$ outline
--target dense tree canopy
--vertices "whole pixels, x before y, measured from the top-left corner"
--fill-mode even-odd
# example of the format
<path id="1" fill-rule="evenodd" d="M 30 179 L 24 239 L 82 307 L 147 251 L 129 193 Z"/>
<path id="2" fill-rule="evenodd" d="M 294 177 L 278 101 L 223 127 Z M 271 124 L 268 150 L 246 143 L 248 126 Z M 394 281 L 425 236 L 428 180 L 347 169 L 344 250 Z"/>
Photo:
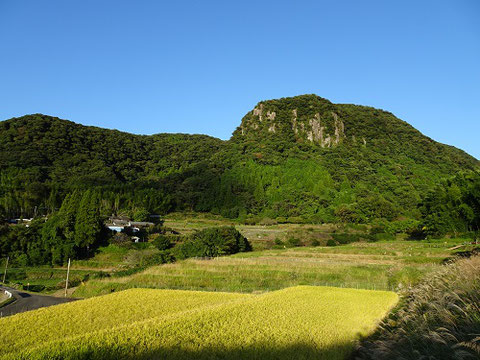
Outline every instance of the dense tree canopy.
<path id="1" fill-rule="evenodd" d="M 245 116 L 229 142 L 202 135 L 164 134 L 144 136 L 85 126 L 45 115 L 29 115 L 0 122 L 0 256 L 10 255 L 20 264 L 62 264 L 68 259 L 89 256 L 106 238 L 102 220 L 113 214 L 125 214 L 138 221 L 148 221 L 150 215 L 183 210 L 214 213 L 247 222 L 264 221 L 370 223 L 392 234 L 416 228 L 420 221 L 425 235 L 478 231 L 480 223 L 480 184 L 477 160 L 460 150 L 433 141 L 390 113 L 369 107 L 332 103 L 313 94 L 261 102 Z M 215 256 L 246 250 L 244 239 L 230 227 L 199 232 L 178 247 L 178 256 Z M 2 218 L 35 217 L 29 227 L 1 224 Z M 164 250 L 170 246 L 161 238 L 155 244 Z"/>
<path id="2" fill-rule="evenodd" d="M 240 126 L 228 142 L 202 135 L 164 134 L 144 136 L 85 126 L 44 115 L 31 115 L 0 122 L 0 214 L 5 217 L 28 217 L 51 214 L 58 210 L 67 194 L 92 190 L 97 194 L 102 216 L 125 213 L 136 219 L 145 219 L 146 214 L 185 210 L 217 213 L 232 218 L 266 217 L 315 222 L 349 221 L 366 223 L 378 218 L 391 220 L 399 217 L 420 218 L 417 203 L 440 180 L 458 171 L 477 169 L 478 161 L 458 149 L 437 143 L 387 112 L 363 106 L 334 104 L 313 94 L 261 102 L 243 118 Z"/>
<path id="3" fill-rule="evenodd" d="M 443 235 L 448 233 L 456 235 L 460 233 L 471 232 L 477 233 L 480 229 L 480 172 L 469 172 L 459 174 L 453 178 L 447 179 L 442 181 L 430 191 L 423 201 L 421 206 L 421 210 L 424 218 L 423 222 L 425 234 L 437 236 Z"/>
<path id="4" fill-rule="evenodd" d="M 14 226 L 4 225 L 0 227 L 0 256 L 10 255 L 19 265 L 62 264 L 70 258 L 76 259 L 88 256 L 107 239 L 108 230 L 104 228 L 99 212 L 100 205 L 98 193 L 88 190 L 83 193 L 76 191 L 66 196 L 58 212 L 52 214 L 47 218 L 36 219 L 27 226 L 18 225 Z"/>

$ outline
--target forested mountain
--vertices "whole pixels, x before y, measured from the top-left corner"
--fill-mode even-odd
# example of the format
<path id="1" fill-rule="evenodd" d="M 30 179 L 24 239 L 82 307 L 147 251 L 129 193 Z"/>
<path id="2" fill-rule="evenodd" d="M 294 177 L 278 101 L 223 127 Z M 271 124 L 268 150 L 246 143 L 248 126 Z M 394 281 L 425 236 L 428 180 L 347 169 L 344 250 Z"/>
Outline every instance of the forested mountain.
<path id="1" fill-rule="evenodd" d="M 229 142 L 202 135 L 164 134 L 144 136 L 85 126 L 45 115 L 35 114 L 0 122 L 0 211 L 8 217 L 50 213 L 59 208 L 65 196 L 75 190 L 95 189 L 100 195 L 103 214 L 130 212 L 142 207 L 153 213 L 165 213 L 176 210 L 209 211 L 233 218 L 266 217 L 297 221 L 327 222 L 332 221 L 368 222 L 375 218 L 394 219 L 401 216 L 417 218 L 420 214 L 417 206 L 424 194 L 443 178 L 451 177 L 460 171 L 477 169 L 479 162 L 461 150 L 433 141 L 390 113 L 369 107 L 333 103 L 314 94 L 261 102 L 245 116 Z"/>

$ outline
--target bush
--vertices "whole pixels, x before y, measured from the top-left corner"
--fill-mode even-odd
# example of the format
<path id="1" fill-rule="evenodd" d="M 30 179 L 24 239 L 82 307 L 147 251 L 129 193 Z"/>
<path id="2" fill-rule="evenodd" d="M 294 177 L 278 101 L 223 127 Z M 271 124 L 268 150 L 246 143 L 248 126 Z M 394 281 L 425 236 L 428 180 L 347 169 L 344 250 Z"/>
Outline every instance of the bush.
<path id="1" fill-rule="evenodd" d="M 163 234 L 166 232 L 166 228 L 163 225 L 163 220 L 162 223 L 159 223 L 152 226 L 149 226 L 147 229 L 147 233 L 150 234 Z"/>
<path id="2" fill-rule="evenodd" d="M 259 223 L 259 225 L 265 226 L 269 226 L 276 225 L 279 223 L 275 220 L 270 218 L 263 218 Z"/>
<path id="3" fill-rule="evenodd" d="M 259 217 L 251 215 L 250 215 L 245 219 L 244 224 L 247 225 L 255 225 L 261 221 Z"/>
<path id="4" fill-rule="evenodd" d="M 277 223 L 282 224 L 287 223 L 287 219 L 284 217 L 280 216 L 276 218 Z"/>
<path id="5" fill-rule="evenodd" d="M 276 237 L 274 241 L 275 245 L 282 246 L 284 245 L 284 243 L 281 239 L 277 238 Z"/>
<path id="6" fill-rule="evenodd" d="M 300 239 L 292 237 L 287 240 L 287 245 L 290 247 L 298 247 L 303 245 Z"/>
<path id="7" fill-rule="evenodd" d="M 37 284 L 23 284 L 22 287 L 23 290 L 34 292 L 40 292 L 44 290 L 45 290 L 45 285 Z"/>
<path id="8" fill-rule="evenodd" d="M 93 279 L 100 279 L 109 278 L 110 276 L 111 275 L 107 272 L 101 271 L 97 271 L 99 272 L 95 272 L 92 276 Z"/>
<path id="9" fill-rule="evenodd" d="M 174 249 L 174 254 L 176 258 L 183 259 L 191 257 L 213 257 L 249 251 L 252 249 L 250 244 L 246 238 L 232 226 L 225 226 L 223 227 L 209 228 L 202 230 L 196 232 L 190 236 L 182 243 L 177 245 Z"/>
<path id="10" fill-rule="evenodd" d="M 288 217 L 287 221 L 288 223 L 297 224 L 301 224 L 305 223 L 305 221 L 302 217 L 296 216 L 291 216 L 293 217 Z"/>
<path id="11" fill-rule="evenodd" d="M 159 235 L 158 238 L 157 236 L 153 242 L 153 244 L 154 246 L 161 251 L 169 249 L 172 247 L 172 243 L 169 236 L 165 235 Z"/>
<path id="12" fill-rule="evenodd" d="M 222 217 L 230 219 L 234 219 L 238 218 L 240 213 L 240 209 L 238 207 L 234 207 L 232 208 L 222 209 L 221 212 Z"/>
<path id="13" fill-rule="evenodd" d="M 109 242 L 118 246 L 124 247 L 128 247 L 131 243 L 132 242 L 129 236 L 126 234 L 122 232 L 115 234 Z"/>
<path id="14" fill-rule="evenodd" d="M 312 239 L 311 246 L 315 247 L 320 246 L 320 242 L 316 239 L 314 239 L 313 241 Z"/>
<path id="15" fill-rule="evenodd" d="M 407 231 L 408 239 L 413 240 L 425 240 L 427 235 L 424 229 L 419 227 L 417 227 L 415 228 L 410 229 Z"/>
<path id="16" fill-rule="evenodd" d="M 78 286 L 82 283 L 83 279 L 82 277 L 78 276 L 73 276 L 69 278 L 68 285 L 69 288 Z M 65 288 L 66 282 L 64 279 L 56 284 L 56 288 L 58 289 L 62 289 Z"/>
<path id="17" fill-rule="evenodd" d="M 163 264 L 167 263 L 171 263 L 175 261 L 175 257 L 173 256 L 169 250 L 164 250 L 164 251 L 146 256 L 143 258 L 140 264 L 141 267 L 145 267 Z"/>
<path id="18" fill-rule="evenodd" d="M 326 245 L 330 247 L 335 246 L 338 244 L 334 241 L 336 240 L 330 239 L 329 239 L 326 244 Z"/>

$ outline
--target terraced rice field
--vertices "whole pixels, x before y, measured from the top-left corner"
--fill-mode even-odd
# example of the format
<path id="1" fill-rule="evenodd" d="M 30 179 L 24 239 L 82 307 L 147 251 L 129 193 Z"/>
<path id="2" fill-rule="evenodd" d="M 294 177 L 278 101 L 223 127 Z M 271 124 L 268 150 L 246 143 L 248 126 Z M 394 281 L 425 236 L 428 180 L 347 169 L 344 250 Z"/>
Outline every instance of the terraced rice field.
<path id="1" fill-rule="evenodd" d="M 301 286 L 259 295 L 228 293 L 135 289 L 38 310 L 0 319 L 0 359 L 149 359 L 153 358 L 184 359 L 238 358 L 275 359 L 344 359 L 351 351 L 354 343 L 359 335 L 366 335 L 373 331 L 377 323 L 399 299 L 393 292 Z"/>
<path id="2" fill-rule="evenodd" d="M 190 259 L 171 264 L 152 267 L 140 273 L 121 278 L 110 278 L 99 280 L 92 279 L 77 289 L 73 296 L 82 297 L 89 297 L 135 287 L 241 292 L 247 293 L 269 291 L 300 285 L 315 285 L 370 289 L 392 290 L 417 283 L 424 275 L 433 271 L 441 266 L 443 260 L 453 254 L 450 249 L 465 240 L 446 239 L 427 241 L 390 241 L 371 243 L 356 243 L 334 247 L 304 247 L 259 251 L 212 259 Z"/>

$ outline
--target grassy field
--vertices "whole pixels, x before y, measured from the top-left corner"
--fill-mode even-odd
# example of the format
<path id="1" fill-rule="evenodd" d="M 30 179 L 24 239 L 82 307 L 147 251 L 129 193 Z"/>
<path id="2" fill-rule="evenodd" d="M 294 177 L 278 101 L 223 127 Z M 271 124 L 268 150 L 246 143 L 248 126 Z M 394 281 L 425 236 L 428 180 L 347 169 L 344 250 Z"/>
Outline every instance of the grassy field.
<path id="1" fill-rule="evenodd" d="M 330 238 L 332 233 L 336 231 L 345 232 L 354 232 L 365 231 L 368 227 L 360 225 L 351 226 L 346 229 L 343 225 L 327 224 L 318 225 L 312 224 L 279 224 L 267 226 L 261 225 L 244 225 L 216 217 L 196 217 L 182 216 L 182 214 L 177 214 L 177 216 L 168 217 L 165 221 L 166 226 L 182 234 L 189 234 L 195 231 L 210 227 L 232 225 L 236 227 L 251 243 L 255 250 L 271 249 L 275 247 L 275 241 L 287 242 L 291 238 L 299 239 L 303 244 L 308 245 L 314 240 L 324 243 Z"/>
<path id="2" fill-rule="evenodd" d="M 322 244 L 335 232 L 360 232 L 366 230 L 360 226 L 293 224 L 279 224 L 271 226 L 236 224 L 236 228 L 252 242 L 254 252 L 208 260 L 191 259 L 171 264 L 152 267 L 147 259 L 159 251 L 150 243 L 136 244 L 129 249 L 112 245 L 100 248 L 94 258 L 73 261 L 70 280 L 70 284 L 73 288 L 71 295 L 78 297 L 89 297 L 135 287 L 196 290 L 244 292 L 248 293 L 270 291 L 298 285 L 318 285 L 370 289 L 395 290 L 418 282 L 424 276 L 437 268 L 456 251 L 454 247 L 465 242 L 465 239 L 449 239 L 422 241 L 397 240 L 374 242 L 359 242 L 333 247 L 311 246 L 313 241 Z M 41 292 L 62 294 L 67 268 L 53 268 L 45 266 L 9 270 L 8 278 L 10 283 L 25 287 L 36 285 L 47 287 Z M 191 217 L 178 214 L 165 220 L 165 225 L 184 235 L 203 228 L 231 224 L 227 220 L 216 217 Z M 301 240 L 301 247 L 288 247 L 288 239 L 293 238 Z"/>
<path id="3" fill-rule="evenodd" d="M 100 279 L 92 279 L 77 288 L 73 296 L 88 297 L 136 287 L 239 292 L 259 292 L 270 291 L 298 285 L 318 285 L 370 289 L 393 290 L 418 283 L 422 277 L 440 267 L 444 260 L 453 254 L 452 248 L 465 241 L 457 239 L 417 241 L 400 240 L 370 243 L 362 242 L 333 247 L 302 247 L 257 251 L 212 259 L 189 259 L 175 263 L 151 267 L 141 272 L 129 276 Z"/>
<path id="4" fill-rule="evenodd" d="M 1 359 L 128 359 L 139 358 L 200 359 L 223 358 L 292 359 L 342 359 L 352 351 L 354 342 L 359 336 L 370 334 L 378 322 L 398 300 L 398 296 L 391 292 L 301 286 L 259 295 L 226 293 L 136 289 L 29 312 L 0 320 Z"/>
<path id="5" fill-rule="evenodd" d="M 112 245 L 105 247 L 101 247 L 93 258 L 84 260 L 76 260 L 72 261 L 70 276 L 70 285 L 76 286 L 91 279 L 99 278 L 108 275 L 128 273 L 135 269 L 143 268 L 147 258 L 158 251 L 152 244 L 144 244 L 132 244 L 133 248 L 129 249 Z M 35 290 L 39 286 L 46 287 L 41 292 L 50 294 L 64 288 L 67 269 L 63 267 L 38 266 L 34 267 L 9 267 L 7 277 L 10 284 L 20 286 L 27 290 Z M 0 264 L 3 270 L 4 264 Z"/>

